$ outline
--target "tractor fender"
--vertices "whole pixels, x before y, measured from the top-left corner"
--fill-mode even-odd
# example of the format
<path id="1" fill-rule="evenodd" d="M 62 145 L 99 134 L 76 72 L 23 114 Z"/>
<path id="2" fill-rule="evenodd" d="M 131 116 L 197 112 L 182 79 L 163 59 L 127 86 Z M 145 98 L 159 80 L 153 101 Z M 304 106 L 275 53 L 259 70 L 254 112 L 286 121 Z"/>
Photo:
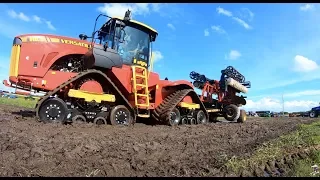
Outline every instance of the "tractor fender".
<path id="1" fill-rule="evenodd" d="M 58 60 L 65 56 L 72 55 L 78 56 L 82 56 L 84 55 L 86 51 L 80 52 L 82 51 L 76 51 L 66 50 L 61 52 L 60 52 L 52 57 L 49 62 L 50 63 L 45 64 L 45 68 L 49 68 L 50 67 Z"/>

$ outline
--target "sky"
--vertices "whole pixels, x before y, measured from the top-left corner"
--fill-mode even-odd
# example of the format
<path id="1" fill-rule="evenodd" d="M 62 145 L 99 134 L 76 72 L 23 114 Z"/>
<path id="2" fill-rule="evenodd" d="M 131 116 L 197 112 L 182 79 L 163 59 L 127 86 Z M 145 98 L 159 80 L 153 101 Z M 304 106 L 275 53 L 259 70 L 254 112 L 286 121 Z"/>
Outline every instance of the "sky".
<path id="1" fill-rule="evenodd" d="M 170 80 L 190 80 L 189 73 L 195 71 L 205 75 L 209 78 L 219 80 L 221 71 L 228 66 L 233 66 L 250 81 L 252 86 L 247 94 L 247 104 L 243 109 L 250 110 L 259 110 L 282 111 L 284 102 L 284 110 L 289 112 L 296 111 L 306 111 L 320 104 L 320 74 L 319 67 L 320 59 L 319 55 L 320 49 L 320 25 L 317 20 L 320 16 L 320 4 L 251 4 L 247 3 L 239 4 L 195 4 L 165 4 L 149 3 L 129 4 L 123 3 L 87 4 L 60 4 L 56 3 L 28 4 L 18 3 L 20 4 L 0 4 L 0 36 L 1 40 L 0 57 L 0 80 L 8 79 L 9 58 L 13 39 L 16 35 L 28 33 L 40 33 L 61 35 L 77 38 L 80 33 L 91 34 L 93 29 L 95 19 L 101 12 L 111 16 L 124 16 L 124 12 L 129 8 L 132 12 L 132 18 L 149 25 L 157 30 L 159 34 L 156 41 L 153 45 L 153 50 L 156 56 L 155 60 L 154 71 L 160 74 L 161 79 L 166 77 Z M 0 88 L 5 89 L 1 83 Z"/>

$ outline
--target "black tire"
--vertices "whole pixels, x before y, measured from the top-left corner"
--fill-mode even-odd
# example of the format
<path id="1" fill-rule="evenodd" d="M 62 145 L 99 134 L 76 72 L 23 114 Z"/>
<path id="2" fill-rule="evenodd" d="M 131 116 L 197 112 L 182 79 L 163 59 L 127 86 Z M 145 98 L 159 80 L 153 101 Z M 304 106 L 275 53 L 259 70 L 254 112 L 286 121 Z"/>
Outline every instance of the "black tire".
<path id="1" fill-rule="evenodd" d="M 66 104 L 62 99 L 58 98 L 53 98 L 46 100 L 41 106 L 39 109 L 39 113 L 38 111 L 40 121 L 44 122 L 45 123 L 64 123 L 66 120 L 69 113 L 69 111 Z"/>
<path id="2" fill-rule="evenodd" d="M 123 105 L 116 105 L 118 106 L 113 107 L 110 113 L 110 123 L 113 125 L 132 125 L 134 123 L 134 119 L 132 115 L 128 109 Z"/>
<path id="3" fill-rule="evenodd" d="M 107 120 L 103 117 L 100 116 L 100 117 L 95 118 L 94 120 L 94 124 L 100 125 L 107 124 Z"/>
<path id="4" fill-rule="evenodd" d="M 72 118 L 72 123 L 85 123 L 87 121 L 85 117 L 83 115 L 79 114 L 78 114 L 73 117 Z"/>
<path id="5" fill-rule="evenodd" d="M 240 110 L 240 116 L 237 121 L 239 123 L 243 123 L 247 120 L 247 116 L 245 110 Z"/>
<path id="6" fill-rule="evenodd" d="M 188 124 L 188 120 L 187 117 L 185 117 L 181 119 L 181 125 L 185 125 Z"/>
<path id="7" fill-rule="evenodd" d="M 180 111 L 176 108 L 175 108 L 170 112 L 170 116 L 169 114 L 167 121 L 168 125 L 172 126 L 176 126 L 179 125 L 179 124 L 181 120 L 181 116 Z"/>
<path id="8" fill-rule="evenodd" d="M 224 116 L 227 121 L 237 121 L 237 120 L 240 116 L 240 108 L 237 106 L 233 104 L 229 105 L 224 108 Z"/>
<path id="9" fill-rule="evenodd" d="M 208 119 L 207 119 L 205 114 L 203 110 L 200 110 L 196 112 L 196 120 L 197 124 L 207 124 L 208 123 Z"/>
<path id="10" fill-rule="evenodd" d="M 312 110 L 309 114 L 310 119 L 311 118 L 315 118 L 319 116 L 318 115 L 317 112 L 313 111 Z"/>

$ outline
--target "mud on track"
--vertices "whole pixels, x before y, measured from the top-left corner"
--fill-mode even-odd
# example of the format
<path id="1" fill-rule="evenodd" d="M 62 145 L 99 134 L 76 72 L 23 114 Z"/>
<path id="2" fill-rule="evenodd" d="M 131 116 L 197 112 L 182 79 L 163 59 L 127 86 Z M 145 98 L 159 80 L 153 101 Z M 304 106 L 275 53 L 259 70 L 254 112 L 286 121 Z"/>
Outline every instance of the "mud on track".
<path id="1" fill-rule="evenodd" d="M 92 124 L 63 125 L 39 123 L 32 118 L 24 118 L 11 113 L 22 109 L 9 106 L 0 105 L 0 176 L 84 176 L 88 175 L 105 176 L 202 176 L 206 175 L 215 176 L 221 175 L 218 170 L 225 162 L 227 158 L 233 156 L 250 156 L 256 146 L 266 141 L 295 130 L 300 123 L 310 123 L 315 120 L 308 118 L 274 118 L 266 119 L 262 118 L 250 119 L 244 124 L 230 123 L 218 123 L 206 125 L 172 127 L 164 126 L 149 126 L 142 124 L 137 124 L 133 127 L 114 127 L 109 125 L 98 127 Z"/>

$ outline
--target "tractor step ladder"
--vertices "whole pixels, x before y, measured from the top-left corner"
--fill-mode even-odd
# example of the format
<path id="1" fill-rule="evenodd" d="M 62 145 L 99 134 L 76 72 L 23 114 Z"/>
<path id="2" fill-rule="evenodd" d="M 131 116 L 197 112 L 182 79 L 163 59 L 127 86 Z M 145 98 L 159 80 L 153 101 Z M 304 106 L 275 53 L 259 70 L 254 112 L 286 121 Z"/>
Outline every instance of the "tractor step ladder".
<path id="1" fill-rule="evenodd" d="M 149 107 L 150 106 L 149 101 L 150 97 L 149 99 L 148 80 L 148 75 L 147 70 L 145 67 L 139 66 L 132 66 L 133 78 L 133 90 L 135 101 L 135 106 L 137 109 L 137 113 L 138 117 L 147 118 L 151 117 L 150 116 L 150 112 Z M 138 101 L 139 97 L 145 97 L 145 102 L 140 104 Z M 146 113 L 139 113 L 139 109 L 146 109 Z M 140 78 L 143 84 L 137 83 L 137 79 Z M 141 74 L 137 74 L 137 71 L 141 70 Z M 138 94 L 138 87 L 140 87 L 141 88 Z"/>

